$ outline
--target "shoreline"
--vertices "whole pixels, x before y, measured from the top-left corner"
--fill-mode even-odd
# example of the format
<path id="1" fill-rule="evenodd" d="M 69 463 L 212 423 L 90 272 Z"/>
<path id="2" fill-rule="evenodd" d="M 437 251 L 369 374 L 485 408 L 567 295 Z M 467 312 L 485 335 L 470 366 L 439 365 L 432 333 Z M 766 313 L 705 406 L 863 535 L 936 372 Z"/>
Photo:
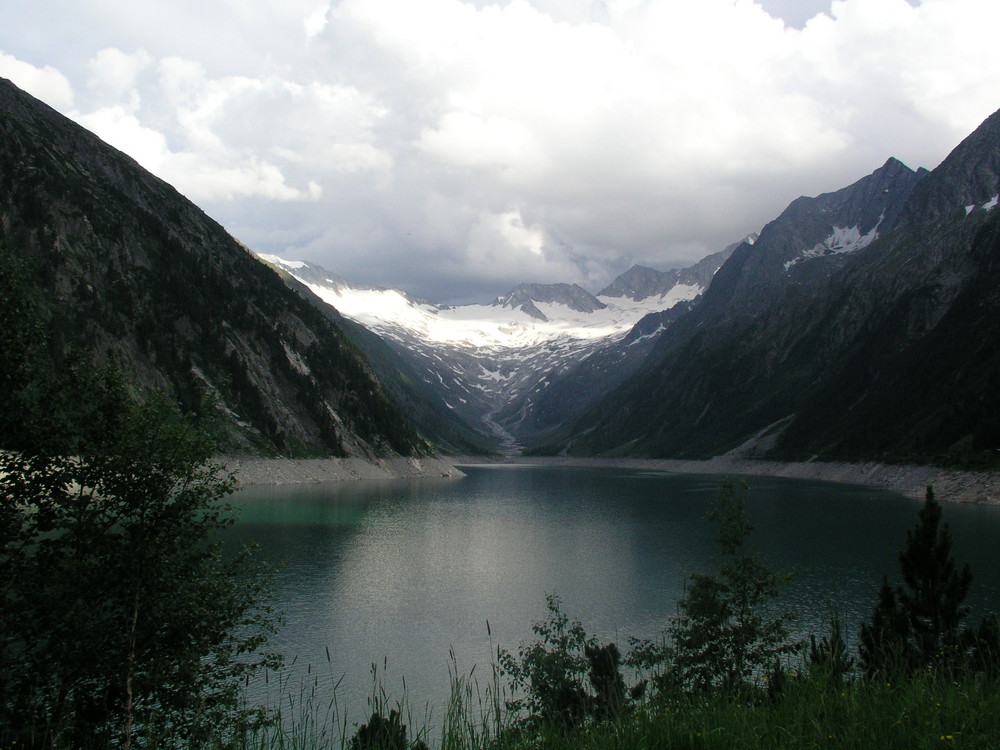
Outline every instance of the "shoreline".
<path id="1" fill-rule="evenodd" d="M 498 456 L 469 456 L 401 457 L 367 460 L 357 458 L 277 459 L 252 456 L 224 456 L 217 459 L 228 470 L 234 472 L 239 486 L 425 478 L 460 478 L 465 476 L 460 467 L 464 465 L 528 465 L 602 467 L 695 474 L 768 476 L 848 483 L 890 490 L 917 499 L 923 499 L 927 485 L 932 485 L 940 502 L 1000 504 L 1000 471 L 961 471 L 929 466 L 888 464 L 876 462 L 852 463 L 830 462 L 782 462 L 723 456 L 705 460 Z"/>
<path id="2" fill-rule="evenodd" d="M 276 459 L 253 456 L 223 456 L 217 458 L 218 462 L 235 474 L 238 486 L 297 484 L 329 482 L 445 477 L 459 478 L 465 475 L 448 460 L 440 457 L 398 457 L 368 460 L 358 458 Z"/>
<path id="3" fill-rule="evenodd" d="M 509 456 L 491 457 L 464 456 L 447 458 L 457 465 L 528 465 L 604 467 L 693 474 L 724 474 L 781 477 L 857 484 L 896 492 L 915 499 L 923 500 L 928 485 L 932 486 L 938 501 L 980 504 L 1000 504 L 1000 471 L 962 471 L 930 466 L 889 464 L 877 462 L 852 463 L 832 462 L 782 462 L 723 456 L 705 460 L 614 458 L 541 457 Z"/>

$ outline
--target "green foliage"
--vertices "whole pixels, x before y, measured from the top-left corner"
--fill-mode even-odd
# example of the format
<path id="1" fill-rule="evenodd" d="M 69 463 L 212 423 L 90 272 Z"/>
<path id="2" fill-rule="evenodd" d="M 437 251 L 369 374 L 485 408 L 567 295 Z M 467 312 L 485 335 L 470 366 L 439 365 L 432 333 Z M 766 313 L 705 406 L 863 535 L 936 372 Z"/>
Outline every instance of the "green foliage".
<path id="1" fill-rule="evenodd" d="M 828 633 L 818 643 L 814 634 L 809 636 L 808 666 L 812 674 L 827 681 L 832 687 L 840 687 L 848 678 L 855 666 L 856 662 L 852 656 L 842 633 L 842 624 L 839 616 L 834 612 L 830 617 Z"/>
<path id="2" fill-rule="evenodd" d="M 541 640 L 520 646 L 516 656 L 504 649 L 499 649 L 500 674 L 509 677 L 513 691 L 523 696 L 507 702 L 508 708 L 524 716 L 523 726 L 536 731 L 541 727 L 570 727 L 582 724 L 589 718 L 613 718 L 621 714 L 641 691 L 639 685 L 628 694 L 620 670 L 621 656 L 615 644 L 600 644 L 594 637 L 588 637 L 581 623 L 572 621 L 562 612 L 560 598 L 551 594 L 546 597 L 548 618 L 533 625 L 532 630 Z"/>
<path id="3" fill-rule="evenodd" d="M 964 604 L 972 582 L 972 575 L 968 565 L 957 568 L 951 552 L 952 541 L 948 524 L 941 524 L 942 508 L 935 498 L 932 488 L 928 487 L 916 527 L 908 532 L 906 546 L 899 556 L 901 574 L 905 585 L 893 588 L 885 577 L 870 621 L 862 625 L 859 646 L 861 664 L 869 674 L 911 671 L 918 668 L 968 668 L 974 664 L 977 669 L 995 669 L 994 656 L 1000 652 L 1000 644 L 993 619 L 985 620 L 976 630 L 962 626 L 970 610 Z"/>
<path id="4" fill-rule="evenodd" d="M 942 508 L 935 498 L 932 488 L 928 487 L 924 504 L 919 512 L 919 521 L 916 527 L 908 533 L 906 547 L 899 555 L 900 569 L 905 586 L 897 591 L 901 607 L 907 613 L 919 653 L 928 661 L 943 649 L 957 645 L 961 622 L 968 614 L 969 610 L 963 603 L 967 596 L 972 582 L 972 573 L 967 563 L 958 570 L 951 553 L 952 540 L 948 524 L 941 525 Z"/>
<path id="5" fill-rule="evenodd" d="M 794 652 L 799 647 L 788 640 L 789 614 L 772 615 L 770 606 L 789 577 L 776 574 L 750 551 L 749 538 L 753 528 L 746 514 L 744 498 L 731 481 L 723 484 L 720 508 L 709 516 L 719 524 L 717 542 L 722 558 L 717 572 L 713 574 L 694 573 L 689 578 L 686 593 L 678 603 L 680 615 L 667 627 L 671 642 L 668 651 L 676 679 L 684 688 L 702 691 L 716 687 L 732 691 L 745 690 L 757 683 L 762 674 L 778 660 Z"/>
<path id="6" fill-rule="evenodd" d="M 362 724 L 350 741 L 349 750 L 428 750 L 427 745 L 421 740 L 407 741 L 407 726 L 401 723 L 399 711 L 391 710 L 388 717 L 384 717 L 377 712 L 373 713 L 367 724 Z"/>
<path id="7" fill-rule="evenodd" d="M 76 453 L 18 452 L 0 454 L 0 589 L 0 718 L 22 742 L 64 747 L 138 746 L 180 737 L 192 742 L 255 718 L 241 707 L 242 682 L 271 659 L 262 650 L 273 625 L 259 571 L 248 563 L 248 552 L 224 558 L 217 534 L 235 518 L 224 499 L 233 490 L 233 478 L 208 461 L 215 445 L 205 433 L 161 403 L 138 405 L 124 398 L 120 382 L 109 375 L 88 395 L 97 412 L 105 411 Z"/>

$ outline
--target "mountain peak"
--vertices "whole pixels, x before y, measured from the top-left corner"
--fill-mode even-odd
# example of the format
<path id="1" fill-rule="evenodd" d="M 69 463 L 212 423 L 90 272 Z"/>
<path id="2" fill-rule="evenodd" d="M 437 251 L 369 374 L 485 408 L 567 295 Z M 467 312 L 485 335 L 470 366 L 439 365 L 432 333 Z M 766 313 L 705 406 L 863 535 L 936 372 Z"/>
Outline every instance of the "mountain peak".
<path id="1" fill-rule="evenodd" d="M 914 190 L 905 210 L 907 221 L 937 221 L 952 213 L 964 208 L 967 214 L 970 209 L 987 203 L 1000 193 L 1000 109 L 988 118 L 956 147 Z"/>
<path id="2" fill-rule="evenodd" d="M 595 297 L 578 285 L 562 283 L 552 284 L 538 284 L 531 283 L 519 285 L 506 295 L 495 299 L 491 306 L 519 309 L 532 317 L 546 322 L 548 318 L 534 303 L 559 304 L 576 311 L 588 313 L 607 307 Z"/>
<path id="3" fill-rule="evenodd" d="M 618 276 L 614 281 L 599 292 L 598 296 L 609 297 L 626 297 L 635 301 L 639 301 L 655 295 L 663 295 L 678 283 L 679 271 L 672 269 L 664 273 L 642 265 L 633 265 L 630 269 Z"/>
<path id="4" fill-rule="evenodd" d="M 739 245 L 744 243 L 753 244 L 757 238 L 757 234 L 750 234 L 738 242 L 732 244 L 720 251 L 707 256 L 696 263 L 683 269 L 673 269 L 663 272 L 641 265 L 634 265 L 598 293 L 598 297 L 617 298 L 627 298 L 638 302 L 654 297 L 673 300 L 668 307 L 680 300 L 690 300 L 705 290 L 718 270 Z"/>

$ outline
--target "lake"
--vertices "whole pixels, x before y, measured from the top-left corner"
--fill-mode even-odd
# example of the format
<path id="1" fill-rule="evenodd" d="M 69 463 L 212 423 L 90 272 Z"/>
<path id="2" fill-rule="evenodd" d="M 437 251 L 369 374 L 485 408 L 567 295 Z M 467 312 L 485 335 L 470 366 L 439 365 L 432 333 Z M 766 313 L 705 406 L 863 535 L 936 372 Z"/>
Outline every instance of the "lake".
<path id="1" fill-rule="evenodd" d="M 437 723 L 448 694 L 450 653 L 466 673 L 476 664 L 486 683 L 497 644 L 511 650 L 532 637 L 531 624 L 546 617 L 545 596 L 559 595 L 564 612 L 602 640 L 617 642 L 624 652 L 629 636 L 655 637 L 673 612 L 687 573 L 716 570 L 715 526 L 704 517 L 718 497 L 721 477 L 619 469 L 512 465 L 462 466 L 467 477 L 245 488 L 234 498 L 242 513 L 231 533 L 236 540 L 258 542 L 264 557 L 281 565 L 275 581 L 276 603 L 286 620 L 273 644 L 292 663 L 283 678 L 293 694 L 318 671 L 324 692 L 341 679 L 336 698 L 352 722 L 366 720 L 374 663 L 379 681 L 393 701 L 405 696 L 420 724 L 428 705 Z M 834 606 L 852 635 L 871 613 L 883 574 L 898 582 L 898 554 L 917 518 L 920 502 L 889 492 L 850 485 L 748 476 L 747 508 L 755 529 L 751 544 L 774 568 L 797 573 L 783 598 L 798 613 L 797 630 L 820 632 Z M 944 503 L 957 561 L 971 563 L 974 579 L 970 601 L 976 613 L 1000 610 L 1000 557 L 994 552 L 1000 535 L 1000 508 Z M 277 689 L 271 677 L 262 689 L 273 700 Z"/>

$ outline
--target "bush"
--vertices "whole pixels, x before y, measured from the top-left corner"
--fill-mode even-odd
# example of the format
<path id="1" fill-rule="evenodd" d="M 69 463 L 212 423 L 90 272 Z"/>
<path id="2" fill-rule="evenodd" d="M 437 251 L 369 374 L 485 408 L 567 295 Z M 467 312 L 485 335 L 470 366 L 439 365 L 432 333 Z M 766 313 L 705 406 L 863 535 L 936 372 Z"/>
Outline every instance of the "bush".
<path id="1" fill-rule="evenodd" d="M 580 622 L 571 620 L 561 611 L 561 602 L 556 595 L 547 595 L 546 602 L 549 614 L 546 619 L 533 625 L 532 630 L 541 640 L 520 647 L 517 656 L 503 649 L 498 650 L 501 675 L 509 677 L 514 692 L 523 695 L 508 702 L 509 709 L 522 715 L 524 727 L 536 730 L 543 727 L 568 728 L 581 725 L 590 718 L 607 719 L 617 717 L 640 695 L 644 686 L 640 684 L 628 692 L 620 670 L 621 656 L 615 644 L 600 644 L 594 637 L 588 637 Z"/>

